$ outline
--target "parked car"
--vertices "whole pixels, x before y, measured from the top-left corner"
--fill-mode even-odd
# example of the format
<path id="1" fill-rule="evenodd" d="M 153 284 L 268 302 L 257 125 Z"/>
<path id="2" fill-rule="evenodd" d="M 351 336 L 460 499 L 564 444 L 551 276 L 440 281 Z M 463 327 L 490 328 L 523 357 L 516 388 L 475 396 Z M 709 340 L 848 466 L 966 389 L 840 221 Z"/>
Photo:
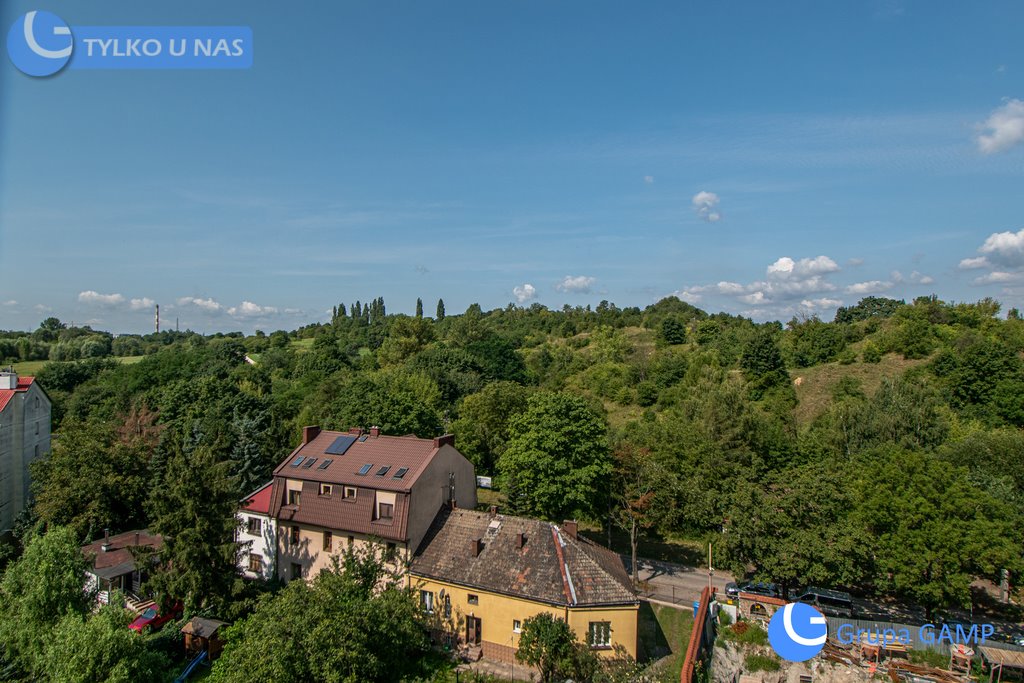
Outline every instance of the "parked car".
<path id="1" fill-rule="evenodd" d="M 155 605 L 148 608 L 129 625 L 129 628 L 141 633 L 147 631 L 155 631 L 159 629 L 168 622 L 181 617 L 183 610 L 183 605 L 179 602 L 174 604 L 170 610 L 164 611 L 159 610 Z"/>
<path id="2" fill-rule="evenodd" d="M 823 615 L 830 616 L 852 618 L 853 614 L 853 605 L 852 598 L 849 593 L 828 589 L 813 587 L 808 587 L 795 600 L 815 606 Z"/>
<path id="3" fill-rule="evenodd" d="M 728 582 L 725 587 L 726 596 L 733 599 L 737 598 L 740 592 L 752 593 L 769 597 L 779 597 L 780 593 L 775 583 L 765 582 L 745 582 L 738 584 L 735 582 Z"/>

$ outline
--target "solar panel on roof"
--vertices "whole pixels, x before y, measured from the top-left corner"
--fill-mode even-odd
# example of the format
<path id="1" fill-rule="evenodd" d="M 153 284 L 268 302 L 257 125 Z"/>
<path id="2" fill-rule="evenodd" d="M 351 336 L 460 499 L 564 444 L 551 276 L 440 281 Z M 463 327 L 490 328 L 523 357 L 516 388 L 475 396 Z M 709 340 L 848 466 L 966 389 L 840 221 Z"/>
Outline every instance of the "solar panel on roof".
<path id="1" fill-rule="evenodd" d="M 333 455 L 343 455 L 352 445 L 357 439 L 357 437 L 353 435 L 344 435 L 338 437 L 325 449 L 325 453 Z"/>
<path id="2" fill-rule="evenodd" d="M 291 467 L 297 467 L 303 462 L 304 458 L 305 457 L 300 455 L 295 458 L 291 464 Z"/>
<path id="3" fill-rule="evenodd" d="M 402 479 L 408 471 L 410 469 L 407 467 L 401 467 L 393 476 L 394 479 Z"/>
<path id="4" fill-rule="evenodd" d="M 314 457 L 311 457 L 306 460 L 303 464 L 303 468 L 306 469 L 310 468 L 316 461 L 318 459 Z"/>
<path id="5" fill-rule="evenodd" d="M 369 435 L 363 435 L 358 439 L 360 443 L 361 442 L 365 442 L 367 440 L 368 436 Z"/>
<path id="6" fill-rule="evenodd" d="M 362 466 L 358 472 L 359 475 L 365 475 L 372 469 L 373 465 L 371 464 L 366 464 Z"/>
<path id="7" fill-rule="evenodd" d="M 383 466 L 377 471 L 376 476 L 381 477 L 385 476 L 390 469 L 391 466 L 384 465 L 386 466 Z"/>
<path id="8" fill-rule="evenodd" d="M 317 469 L 319 470 L 323 470 L 327 468 L 328 466 L 332 464 L 333 460 L 331 459 L 326 459 L 321 462 Z"/>

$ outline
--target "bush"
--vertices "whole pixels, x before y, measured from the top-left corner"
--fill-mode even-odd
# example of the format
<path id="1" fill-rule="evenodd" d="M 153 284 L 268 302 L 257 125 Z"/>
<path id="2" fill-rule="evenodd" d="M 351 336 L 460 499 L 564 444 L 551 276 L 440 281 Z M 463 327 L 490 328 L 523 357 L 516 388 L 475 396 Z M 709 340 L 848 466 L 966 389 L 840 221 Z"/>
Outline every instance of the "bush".
<path id="1" fill-rule="evenodd" d="M 747 671 L 751 673 L 759 671 L 772 672 L 780 670 L 780 662 L 778 658 L 768 655 L 754 654 L 750 654 L 745 657 L 745 666 Z"/>
<path id="2" fill-rule="evenodd" d="M 863 346 L 862 357 L 863 362 L 875 364 L 880 362 L 882 358 L 882 353 L 879 347 L 873 341 L 869 341 Z"/>

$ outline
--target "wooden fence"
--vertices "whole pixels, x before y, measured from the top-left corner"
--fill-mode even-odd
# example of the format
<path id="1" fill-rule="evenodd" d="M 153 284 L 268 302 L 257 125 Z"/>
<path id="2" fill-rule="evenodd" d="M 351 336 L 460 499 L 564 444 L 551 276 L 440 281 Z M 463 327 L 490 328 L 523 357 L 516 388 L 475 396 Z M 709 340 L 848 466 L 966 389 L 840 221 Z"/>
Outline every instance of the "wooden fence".
<path id="1" fill-rule="evenodd" d="M 705 670 L 710 661 L 710 654 L 715 638 L 714 617 L 711 610 L 712 593 L 710 587 L 705 587 L 702 591 L 698 608 L 694 615 L 694 620 L 683 666 L 681 672 L 681 683 L 693 683 L 695 674 L 700 666 Z"/>

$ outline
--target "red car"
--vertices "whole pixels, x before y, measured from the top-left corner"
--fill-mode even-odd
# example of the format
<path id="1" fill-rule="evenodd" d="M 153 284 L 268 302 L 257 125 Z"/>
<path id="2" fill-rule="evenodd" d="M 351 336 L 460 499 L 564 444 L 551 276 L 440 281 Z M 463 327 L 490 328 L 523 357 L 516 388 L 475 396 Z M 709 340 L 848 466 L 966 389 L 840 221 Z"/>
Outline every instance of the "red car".
<path id="1" fill-rule="evenodd" d="M 168 622 L 181 616 L 183 609 L 182 603 L 178 602 L 169 611 L 162 613 L 154 606 L 148 608 L 128 626 L 129 628 L 141 633 L 147 630 L 156 631 Z"/>

